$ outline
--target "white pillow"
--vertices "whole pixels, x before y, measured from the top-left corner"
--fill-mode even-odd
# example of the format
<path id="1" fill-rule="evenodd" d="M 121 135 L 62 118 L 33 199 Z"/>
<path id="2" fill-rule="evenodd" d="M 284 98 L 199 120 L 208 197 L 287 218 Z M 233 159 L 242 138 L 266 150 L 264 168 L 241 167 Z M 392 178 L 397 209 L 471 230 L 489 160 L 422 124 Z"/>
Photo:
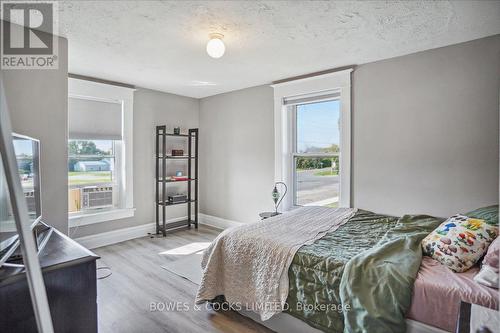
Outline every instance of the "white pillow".
<path id="1" fill-rule="evenodd" d="M 499 281 L 500 241 L 500 237 L 497 237 L 491 244 L 488 249 L 487 253 L 483 259 L 482 266 L 480 271 L 474 278 L 475 281 L 486 286 L 491 287 L 497 289 L 499 288 Z"/>
<path id="2" fill-rule="evenodd" d="M 474 281 L 486 286 L 497 289 L 499 288 L 499 271 L 493 267 L 488 265 L 483 265 L 480 270 L 478 274 L 474 277 Z"/>

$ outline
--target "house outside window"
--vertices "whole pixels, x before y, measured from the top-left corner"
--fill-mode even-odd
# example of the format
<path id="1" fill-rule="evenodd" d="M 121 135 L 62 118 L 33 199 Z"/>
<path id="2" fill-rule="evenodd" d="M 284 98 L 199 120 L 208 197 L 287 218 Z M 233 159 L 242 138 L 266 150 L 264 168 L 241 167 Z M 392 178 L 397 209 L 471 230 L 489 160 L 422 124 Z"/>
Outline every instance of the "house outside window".
<path id="1" fill-rule="evenodd" d="M 68 162 L 69 212 L 79 212 L 94 209 L 113 208 L 119 208 L 119 204 L 116 200 L 116 195 L 113 196 L 113 190 L 119 193 L 119 184 L 116 180 L 121 176 L 115 166 L 115 145 L 120 143 L 113 140 L 69 140 L 68 147 Z M 82 189 L 89 189 L 93 188 L 102 190 L 109 189 L 110 194 L 106 196 L 102 194 L 92 202 L 84 201 L 82 197 Z"/>

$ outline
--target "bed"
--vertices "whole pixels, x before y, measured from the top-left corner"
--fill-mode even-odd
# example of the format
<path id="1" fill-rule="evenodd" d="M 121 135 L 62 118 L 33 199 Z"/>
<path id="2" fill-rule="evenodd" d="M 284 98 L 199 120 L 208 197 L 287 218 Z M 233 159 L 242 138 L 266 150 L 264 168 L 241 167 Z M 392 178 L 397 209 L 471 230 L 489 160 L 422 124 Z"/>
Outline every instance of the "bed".
<path id="1" fill-rule="evenodd" d="M 401 219 L 357 209 L 348 220 L 314 241 L 300 247 L 294 254 L 287 272 L 288 290 L 284 312 L 320 331 L 342 333 L 345 328 L 350 331 L 375 331 L 374 326 L 381 332 L 406 332 L 404 314 L 400 319 L 393 314 L 406 313 L 411 326 L 421 328 L 407 330 L 425 332 L 454 331 L 457 311 L 460 299 L 498 309 L 498 291 L 477 285 L 472 279 L 475 270 L 460 274 L 453 273 L 443 266 L 427 258 L 421 259 L 420 240 L 443 220 L 423 215 L 406 216 Z M 218 298 L 202 297 L 196 301 L 221 300 L 222 293 L 220 287 L 211 296 L 218 294 Z M 351 305 L 354 311 L 342 311 L 345 304 Z M 453 277 L 454 284 L 443 283 Z M 366 283 L 370 278 L 380 282 Z M 216 267 L 218 272 L 225 267 Z"/>

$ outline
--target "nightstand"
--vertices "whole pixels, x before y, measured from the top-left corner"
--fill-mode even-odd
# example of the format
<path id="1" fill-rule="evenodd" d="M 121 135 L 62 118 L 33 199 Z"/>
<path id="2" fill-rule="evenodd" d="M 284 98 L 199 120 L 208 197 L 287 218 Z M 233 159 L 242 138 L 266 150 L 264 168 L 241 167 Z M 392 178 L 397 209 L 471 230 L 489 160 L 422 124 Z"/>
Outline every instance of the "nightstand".
<path id="1" fill-rule="evenodd" d="M 488 308 L 478 305 L 469 303 L 462 301 L 460 305 L 459 317 L 457 325 L 456 333 L 484 333 L 491 332 L 493 333 L 498 332 L 498 328 L 500 325 L 500 312 L 497 310 Z"/>
<path id="2" fill-rule="evenodd" d="M 271 217 L 276 216 L 282 214 L 278 212 L 261 212 L 263 213 L 259 213 L 259 215 L 262 221 L 263 220 L 264 220 Z"/>

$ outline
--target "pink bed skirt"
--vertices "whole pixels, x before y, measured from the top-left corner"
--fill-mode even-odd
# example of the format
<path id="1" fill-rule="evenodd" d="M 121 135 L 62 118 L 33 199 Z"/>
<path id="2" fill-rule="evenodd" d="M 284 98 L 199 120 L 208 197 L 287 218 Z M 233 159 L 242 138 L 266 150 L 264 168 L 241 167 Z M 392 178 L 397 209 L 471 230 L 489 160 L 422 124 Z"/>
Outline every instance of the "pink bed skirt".
<path id="1" fill-rule="evenodd" d="M 465 301 L 470 303 L 484 306 L 489 308 L 498 309 L 499 303 L 499 291 L 476 283 L 473 278 L 480 268 L 475 267 L 463 273 L 455 273 L 440 263 L 428 257 L 424 256 L 414 287 L 412 303 L 410 310 L 407 316 L 409 318 L 451 332 L 455 332 L 458 315 L 459 311 L 460 301 Z"/>

